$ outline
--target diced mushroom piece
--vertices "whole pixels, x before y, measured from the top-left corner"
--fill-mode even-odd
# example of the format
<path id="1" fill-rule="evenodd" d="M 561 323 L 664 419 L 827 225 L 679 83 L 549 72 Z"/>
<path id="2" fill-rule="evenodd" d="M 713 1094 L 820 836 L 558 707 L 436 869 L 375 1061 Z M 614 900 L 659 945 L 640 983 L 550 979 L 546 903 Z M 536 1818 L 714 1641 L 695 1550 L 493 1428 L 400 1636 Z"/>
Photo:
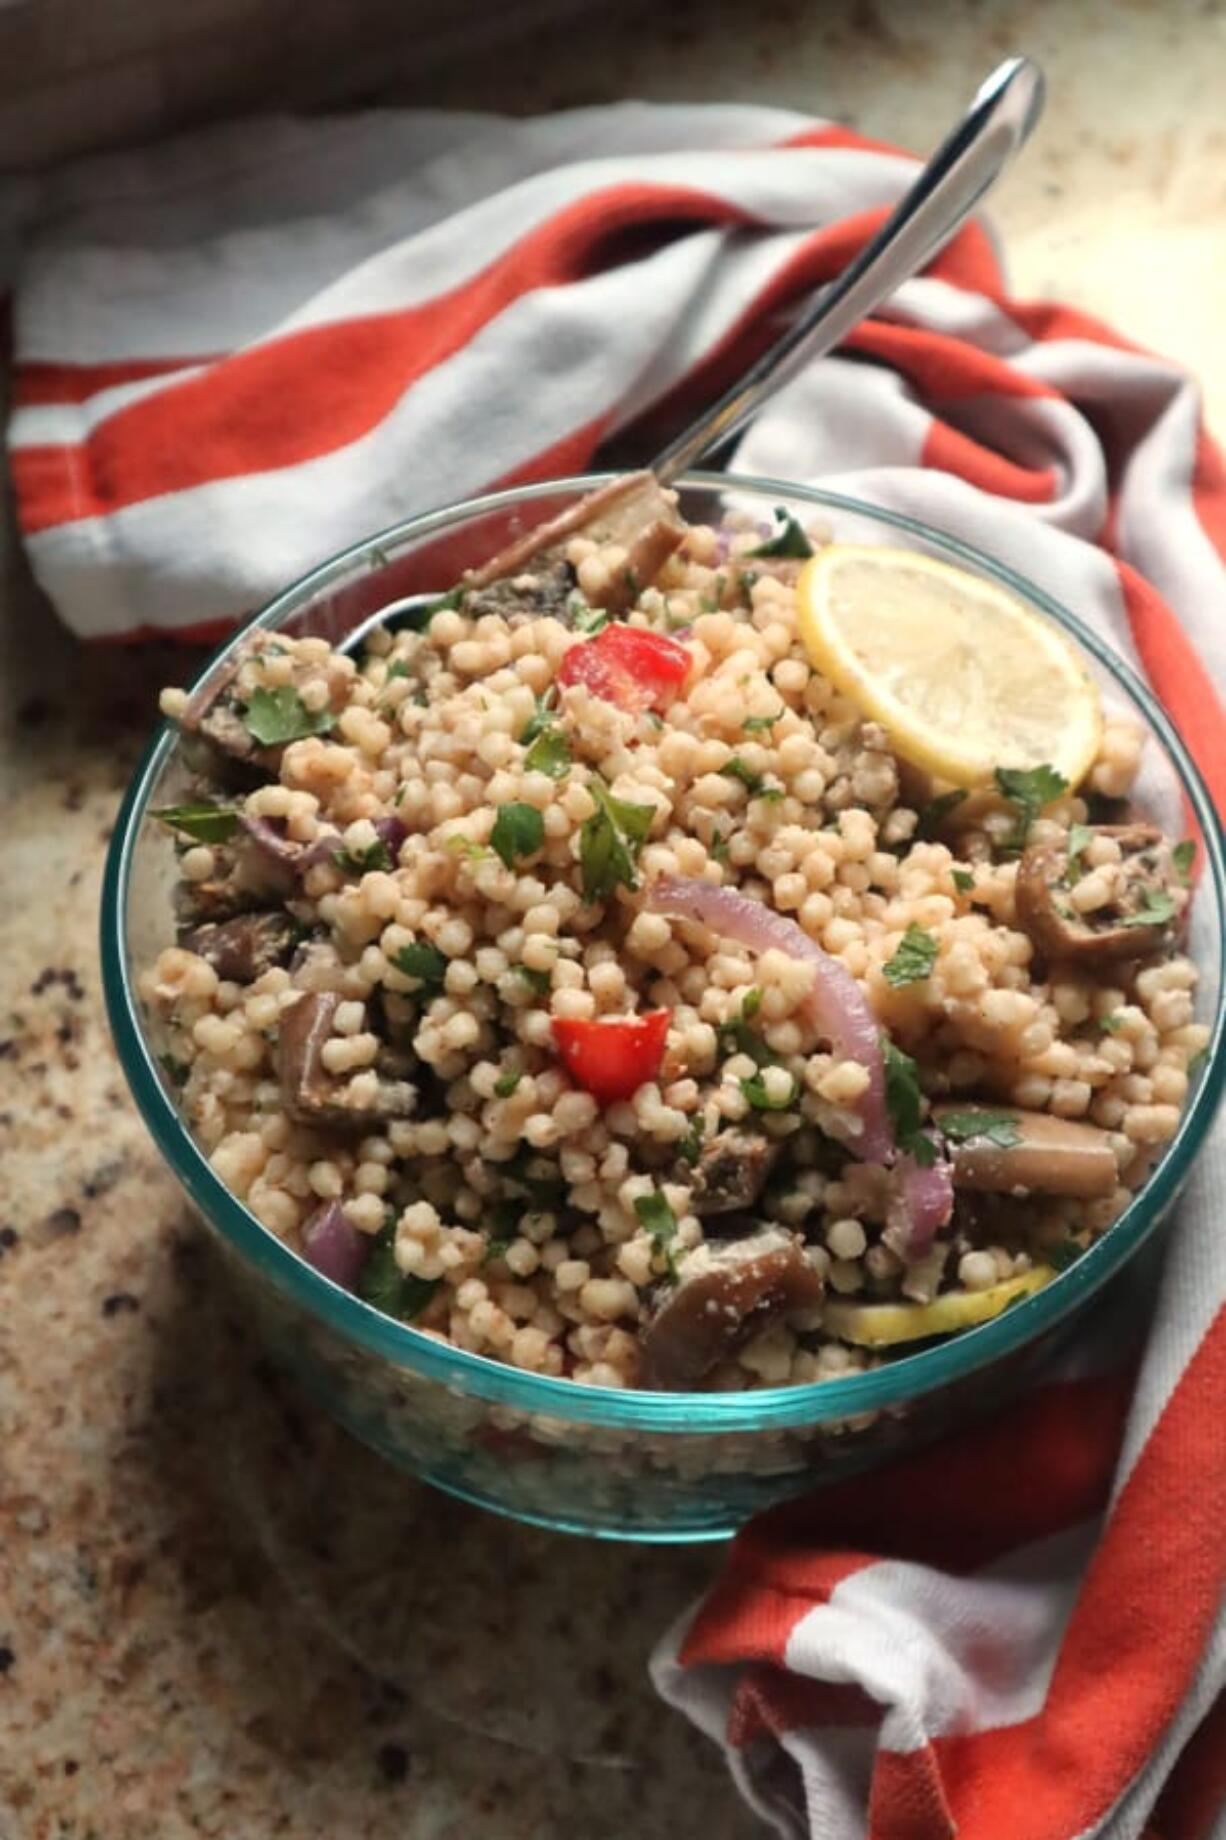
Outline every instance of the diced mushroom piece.
<path id="1" fill-rule="evenodd" d="M 781 1229 L 768 1229 L 739 1241 L 696 1247 L 681 1264 L 677 1285 L 668 1289 L 642 1334 L 642 1377 L 644 1386 L 660 1390 L 684 1390 L 697 1386 L 709 1372 L 751 1336 L 795 1310 L 810 1309 L 821 1300 L 824 1287 L 799 1238 Z"/>
<path id="2" fill-rule="evenodd" d="M 1111 882 L 1111 899 L 1089 911 L 1079 913 L 1071 901 L 1068 849 L 1064 846 L 1034 844 L 1023 853 L 1017 873 L 1016 900 L 1019 923 L 1048 958 L 1059 961 L 1104 962 L 1136 958 L 1163 948 L 1180 925 L 1188 897 L 1176 870 L 1170 845 L 1155 826 L 1140 824 L 1091 827 L 1091 837 L 1112 839 L 1119 846 L 1121 860 L 1095 871 Z"/>
<path id="3" fill-rule="evenodd" d="M 955 1188 L 1002 1194 L 1039 1193 L 1082 1199 L 1097 1198 L 1111 1193 L 1119 1179 L 1116 1159 L 1107 1133 L 1095 1127 L 1041 1113 L 953 1104 L 936 1106 L 932 1115 L 939 1130 L 944 1117 L 956 1115 L 959 1124 L 958 1139 L 950 1143 Z M 982 1108 L 985 1134 L 978 1137 L 967 1133 L 967 1121 Z M 1001 1121 L 1007 1119 L 1012 1130 L 1001 1131 Z M 1001 1142 L 1003 1136 L 1017 1141 Z"/>
<path id="4" fill-rule="evenodd" d="M 207 923 L 191 929 L 180 937 L 184 948 L 204 958 L 223 979 L 243 984 L 252 982 L 268 970 L 288 959 L 299 930 L 288 914 L 252 912 L 221 923 Z"/>
<path id="5" fill-rule="evenodd" d="M 616 612 L 634 601 L 643 588 L 651 584 L 684 538 L 686 527 L 677 514 L 674 500 L 647 471 L 621 477 L 585 496 L 560 514 L 531 530 L 465 578 L 464 588 L 477 592 L 469 603 L 470 608 L 528 615 L 547 613 L 567 620 L 576 577 L 565 553 L 568 540 L 579 533 L 601 544 L 619 544 L 627 550 L 625 570 L 599 598 L 599 605 Z M 492 585 L 497 584 L 499 605 L 489 604 Z"/>
<path id="6" fill-rule="evenodd" d="M 278 1071 L 285 1111 L 298 1123 L 334 1128 L 366 1130 L 372 1123 L 411 1116 L 417 1101 L 416 1087 L 409 1081 L 378 1079 L 373 1098 L 355 1099 L 349 1077 L 333 1075 L 323 1064 L 323 1049 L 332 1036 L 335 1013 L 343 998 L 338 991 L 325 991 L 305 994 L 281 1015 L 278 1045 Z"/>
<path id="7" fill-rule="evenodd" d="M 691 1177 L 693 1188 L 691 1203 L 692 1211 L 700 1216 L 720 1215 L 751 1208 L 758 1199 L 779 1153 L 780 1146 L 762 1135 L 728 1128 L 716 1134 L 703 1148 Z"/>

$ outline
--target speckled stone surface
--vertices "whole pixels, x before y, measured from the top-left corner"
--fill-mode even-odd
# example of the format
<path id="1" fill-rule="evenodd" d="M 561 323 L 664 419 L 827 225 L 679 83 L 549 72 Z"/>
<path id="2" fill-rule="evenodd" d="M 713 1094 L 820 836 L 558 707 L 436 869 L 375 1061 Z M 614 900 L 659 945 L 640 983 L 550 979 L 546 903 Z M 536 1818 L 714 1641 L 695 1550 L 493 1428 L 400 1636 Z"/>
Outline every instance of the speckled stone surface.
<path id="1" fill-rule="evenodd" d="M 608 1547 L 516 1528 L 415 1487 L 304 1407 L 270 1375 L 126 1097 L 104 1025 L 93 936 L 106 833 L 169 661 L 150 649 L 84 655 L 56 626 L 15 556 L 10 523 L 0 541 L 0 1584 L 0 1835 L 5 1840 L 333 1840 L 556 1840 L 693 1835 L 742 1840 L 759 1830 L 739 1805 L 713 1749 L 655 1703 L 643 1672 L 652 1639 L 712 1574 L 716 1554 Z M 1020 288 L 1063 296 L 1201 368 L 1219 422 L 1226 407 L 1226 367 L 1212 344 L 1226 290 L 1219 225 L 1226 158 L 1207 58 L 1226 59 L 1226 16 L 1217 4 L 788 5 L 776 2 L 745 17 L 714 6 L 585 27 L 580 48 L 547 36 L 497 67 L 436 83 L 435 99 L 534 107 L 620 94 L 746 96 L 814 108 L 906 142 L 928 144 L 985 67 L 1010 48 L 1033 49 L 1048 64 L 1055 94 L 1043 136 L 1001 191 L 999 214 Z M 1128 93 L 1126 114 L 1102 103 Z"/>

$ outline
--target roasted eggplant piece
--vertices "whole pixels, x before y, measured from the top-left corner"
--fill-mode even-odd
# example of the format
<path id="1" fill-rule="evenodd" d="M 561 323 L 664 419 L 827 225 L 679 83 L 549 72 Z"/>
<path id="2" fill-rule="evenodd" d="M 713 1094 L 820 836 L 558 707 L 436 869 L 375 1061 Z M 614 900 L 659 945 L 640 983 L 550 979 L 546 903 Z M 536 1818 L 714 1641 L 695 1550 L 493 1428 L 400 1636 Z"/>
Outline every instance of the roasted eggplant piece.
<path id="1" fill-rule="evenodd" d="M 218 923 L 207 923 L 191 929 L 180 937 L 182 947 L 205 959 L 221 978 L 242 984 L 251 983 L 272 967 L 284 963 L 290 955 L 299 936 L 299 928 L 288 914 L 277 912 L 252 912 Z"/>
<path id="2" fill-rule="evenodd" d="M 349 1078 L 335 1076 L 323 1066 L 323 1048 L 332 1036 L 335 1013 L 343 998 L 338 991 L 322 991 L 305 994 L 281 1015 L 277 1054 L 278 1074 L 286 1113 L 298 1123 L 323 1127 L 367 1131 L 373 1124 L 410 1117 L 417 1104 L 417 1088 L 408 1080 L 379 1078 L 374 1098 L 363 1104 L 353 1098 Z"/>

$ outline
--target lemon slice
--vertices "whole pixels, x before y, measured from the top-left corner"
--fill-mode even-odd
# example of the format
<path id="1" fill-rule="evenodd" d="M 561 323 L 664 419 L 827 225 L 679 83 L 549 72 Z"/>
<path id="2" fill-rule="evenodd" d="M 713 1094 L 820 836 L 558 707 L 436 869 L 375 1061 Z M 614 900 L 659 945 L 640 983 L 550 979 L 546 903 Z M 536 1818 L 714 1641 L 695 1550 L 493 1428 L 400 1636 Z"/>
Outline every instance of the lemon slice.
<path id="1" fill-rule="evenodd" d="M 928 1303 L 869 1303 L 831 1302 L 824 1306 L 822 1328 L 842 1340 L 863 1346 L 882 1347 L 961 1331 L 997 1317 L 1008 1305 L 1043 1288 L 1056 1275 L 1051 1267 L 1042 1264 L 1019 1276 L 977 1292 L 961 1290 L 947 1292 Z"/>
<path id="2" fill-rule="evenodd" d="M 1033 768 L 1048 762 L 1074 786 L 1084 777 L 1097 752 L 1103 723 L 1098 692 L 1076 652 L 1057 627 L 994 583 L 914 551 L 834 544 L 819 550 L 798 576 L 798 627 L 809 658 L 864 714 L 884 726 L 898 755 L 959 788 L 989 783 L 996 767 Z"/>

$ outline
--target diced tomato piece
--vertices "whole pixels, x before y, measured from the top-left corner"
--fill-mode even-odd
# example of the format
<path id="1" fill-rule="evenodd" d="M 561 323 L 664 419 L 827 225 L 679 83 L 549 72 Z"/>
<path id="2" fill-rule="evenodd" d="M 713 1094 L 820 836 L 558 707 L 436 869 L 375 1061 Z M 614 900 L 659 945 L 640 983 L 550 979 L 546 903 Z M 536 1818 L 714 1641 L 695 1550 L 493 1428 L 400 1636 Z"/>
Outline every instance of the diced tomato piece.
<path id="1" fill-rule="evenodd" d="M 595 1020 L 554 1018 L 551 1025 L 558 1052 L 574 1082 L 606 1105 L 629 1098 L 643 1084 L 659 1073 L 672 1011 L 663 1009 L 639 1016 L 602 1018 Z"/>
<path id="2" fill-rule="evenodd" d="M 590 639 L 569 649 L 558 671 L 558 682 L 564 687 L 582 683 L 593 694 L 632 712 L 667 708 L 689 672 L 693 657 L 685 646 L 667 635 L 615 622 Z"/>

